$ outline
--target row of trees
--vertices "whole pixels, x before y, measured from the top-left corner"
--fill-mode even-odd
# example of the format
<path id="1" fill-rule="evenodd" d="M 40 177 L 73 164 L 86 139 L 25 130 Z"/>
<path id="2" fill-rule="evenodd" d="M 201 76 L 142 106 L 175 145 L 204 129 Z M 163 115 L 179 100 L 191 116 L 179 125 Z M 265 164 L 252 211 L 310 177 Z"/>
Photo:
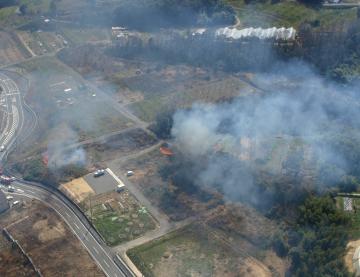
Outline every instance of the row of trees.
<path id="1" fill-rule="evenodd" d="M 120 6 L 115 11 L 115 23 L 119 25 L 137 29 L 152 29 L 162 27 L 168 27 L 202 25 L 202 26 L 224 24 L 232 24 L 235 20 L 235 13 L 232 7 L 223 3 L 221 0 L 161 0 L 127 0 L 121 2 Z"/>

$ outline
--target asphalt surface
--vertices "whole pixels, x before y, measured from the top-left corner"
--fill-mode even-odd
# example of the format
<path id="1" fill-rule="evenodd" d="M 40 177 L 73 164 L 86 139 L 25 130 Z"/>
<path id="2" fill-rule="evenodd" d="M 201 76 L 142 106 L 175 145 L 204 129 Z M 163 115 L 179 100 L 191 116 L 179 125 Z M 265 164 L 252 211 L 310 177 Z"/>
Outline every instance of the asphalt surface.
<path id="1" fill-rule="evenodd" d="M 1 107 L 5 114 L 5 126 L 0 136 L 0 146 L 4 146 L 5 150 L 10 149 L 16 138 L 23 128 L 24 120 L 23 101 L 18 87 L 15 82 L 6 75 L 0 72 L 0 86 L 2 87 L 2 91 L 0 97 L 0 103 Z M 0 152 L 0 160 L 3 160 L 7 156 L 8 151 Z"/>
<path id="2" fill-rule="evenodd" d="M 109 254 L 110 250 L 103 242 L 100 236 L 93 228 L 86 218 L 78 209 L 74 204 L 59 192 L 54 191 L 43 188 L 41 186 L 33 185 L 16 181 L 11 184 L 15 188 L 15 192 L 5 192 L 10 195 L 24 197 L 32 199 L 36 199 L 44 203 L 55 210 L 63 219 L 68 225 L 72 231 L 84 245 L 88 252 L 107 276 L 112 277 L 131 276 L 127 269 L 124 264 L 122 269 L 116 264 L 120 261 L 113 261 L 116 259 L 115 255 Z"/>
<path id="3" fill-rule="evenodd" d="M 82 243 L 94 260 L 108 277 L 115 277 L 134 276 L 128 268 L 106 245 L 101 237 L 78 207 L 58 190 L 44 186 L 40 184 L 20 180 L 12 183 L 15 191 L 10 193 L 7 188 L 3 186 L 2 188 L 6 193 L 41 201 L 52 208 L 62 217 L 69 227 Z M 0 96 L 0 103 L 1 107 L 5 112 L 6 119 L 3 120 L 4 127 L 0 135 L 0 145 L 5 145 L 5 150 L 0 153 L 0 163 L 4 163 L 11 148 L 20 134 L 23 130 L 24 121 L 23 100 L 21 93 L 15 82 L 3 73 L 0 73 L 0 86 L 3 88 Z"/>

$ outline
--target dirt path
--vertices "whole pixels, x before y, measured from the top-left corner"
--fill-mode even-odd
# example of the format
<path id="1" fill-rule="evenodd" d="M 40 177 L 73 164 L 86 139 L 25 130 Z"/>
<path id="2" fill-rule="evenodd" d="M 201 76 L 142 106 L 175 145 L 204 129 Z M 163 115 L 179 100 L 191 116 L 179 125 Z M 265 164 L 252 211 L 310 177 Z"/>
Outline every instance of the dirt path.
<path id="1" fill-rule="evenodd" d="M 23 47 L 27 49 L 27 50 L 32 56 L 33 57 L 37 56 L 32 50 L 25 42 L 23 39 L 23 37 L 19 34 L 14 34 L 20 39 L 18 40 L 22 43 Z"/>

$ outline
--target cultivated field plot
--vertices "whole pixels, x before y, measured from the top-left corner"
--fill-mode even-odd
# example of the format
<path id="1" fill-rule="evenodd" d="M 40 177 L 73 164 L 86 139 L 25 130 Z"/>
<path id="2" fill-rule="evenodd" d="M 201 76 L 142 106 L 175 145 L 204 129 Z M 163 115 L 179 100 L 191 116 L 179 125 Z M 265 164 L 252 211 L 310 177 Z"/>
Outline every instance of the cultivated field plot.
<path id="1" fill-rule="evenodd" d="M 9 212 L 0 217 L 0 226 L 7 229 L 12 236 L 16 239 L 33 261 L 36 266 L 44 276 L 104 276 L 100 269 L 96 265 L 80 242 L 70 230 L 64 221 L 51 209 L 36 201 L 32 201 L 27 203 L 23 206 Z"/>
<path id="2" fill-rule="evenodd" d="M 204 102 L 211 103 L 236 97 L 249 95 L 255 91 L 254 89 L 244 82 L 237 78 L 231 76 L 229 77 L 224 77 L 223 79 L 214 81 L 209 81 L 205 83 L 191 85 L 182 90 L 169 93 L 169 94 L 160 96 L 156 95 L 130 105 L 131 109 L 135 112 L 135 114 L 144 120 L 149 122 L 153 121 L 158 113 L 166 109 L 185 108 L 190 106 L 196 102 Z"/>
<path id="3" fill-rule="evenodd" d="M 70 28 L 62 27 L 61 31 L 65 39 L 69 41 L 69 42 L 73 44 L 78 45 L 86 43 L 98 43 L 102 42 L 106 43 L 110 43 L 110 33 L 109 29 L 101 28 Z"/>
<path id="4" fill-rule="evenodd" d="M 11 242 L 2 235 L 0 235 L 0 276 L 12 277 L 25 276 L 32 277 L 36 277 L 37 275 L 31 264 L 27 262 L 26 258 L 21 252 L 19 248 L 13 247 Z"/>
<path id="5" fill-rule="evenodd" d="M 116 245 L 139 237 L 148 231 L 155 229 L 156 225 L 152 217 L 145 208 L 141 206 L 127 190 L 120 192 L 111 192 L 91 197 L 81 203 L 81 205 L 86 212 L 87 216 L 90 218 L 97 229 L 105 239 L 109 245 Z"/>
<path id="6" fill-rule="evenodd" d="M 160 239 L 151 242 L 128 251 L 129 256 L 142 272 L 146 276 L 168 277 L 175 276 L 217 276 L 221 277 L 234 276 L 252 276 L 256 277 L 267 276 L 272 276 L 270 270 L 259 261 L 251 257 L 245 257 L 235 252 L 215 236 L 208 232 L 200 226 L 192 225 L 181 230 L 171 233 Z"/>
<path id="7" fill-rule="evenodd" d="M 31 56 L 21 45 L 20 41 L 18 39 L 15 34 L 11 34 L 6 32 L 0 31 L 0 65 L 5 65 L 22 61 L 27 58 Z"/>
<path id="8" fill-rule="evenodd" d="M 66 46 L 67 42 L 61 35 L 50 32 L 40 31 L 33 32 L 25 31 L 18 31 L 17 33 L 19 37 L 21 37 L 23 41 L 31 50 L 34 54 L 38 56 L 49 53 L 57 51 Z"/>

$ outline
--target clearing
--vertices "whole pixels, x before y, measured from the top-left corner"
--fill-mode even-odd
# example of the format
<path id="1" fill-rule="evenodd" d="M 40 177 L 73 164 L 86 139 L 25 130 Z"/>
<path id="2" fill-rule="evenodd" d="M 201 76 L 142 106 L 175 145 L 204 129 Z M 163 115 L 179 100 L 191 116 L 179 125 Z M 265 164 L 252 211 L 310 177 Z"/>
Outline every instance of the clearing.
<path id="1" fill-rule="evenodd" d="M 200 226 L 196 225 L 192 225 L 182 229 L 171 233 L 159 239 L 132 249 L 128 251 L 128 255 L 144 275 L 162 277 L 169 276 L 217 276 L 221 277 L 236 276 L 255 276 L 253 277 L 272 276 L 271 272 L 265 265 L 255 258 L 237 253 L 208 231 Z"/>
<path id="2" fill-rule="evenodd" d="M 67 183 L 63 184 L 60 186 L 60 190 L 77 203 L 79 203 L 83 201 L 89 197 L 95 195 L 94 191 L 83 178 L 77 178 Z"/>

